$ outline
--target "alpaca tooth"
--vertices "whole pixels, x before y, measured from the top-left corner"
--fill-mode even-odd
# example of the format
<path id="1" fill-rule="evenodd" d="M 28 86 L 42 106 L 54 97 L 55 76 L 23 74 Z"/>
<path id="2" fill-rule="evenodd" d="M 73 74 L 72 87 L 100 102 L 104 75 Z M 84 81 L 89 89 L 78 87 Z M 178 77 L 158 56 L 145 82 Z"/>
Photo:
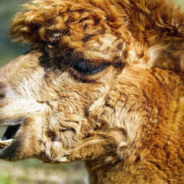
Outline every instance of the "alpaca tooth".
<path id="1" fill-rule="evenodd" d="M 3 148 L 9 145 L 13 142 L 14 139 L 11 139 L 7 140 L 3 140 L 5 141 L 1 140 L 0 141 L 0 148 Z"/>
<path id="2" fill-rule="evenodd" d="M 66 157 L 62 157 L 64 158 L 59 159 L 59 162 L 68 162 L 69 161 Z"/>

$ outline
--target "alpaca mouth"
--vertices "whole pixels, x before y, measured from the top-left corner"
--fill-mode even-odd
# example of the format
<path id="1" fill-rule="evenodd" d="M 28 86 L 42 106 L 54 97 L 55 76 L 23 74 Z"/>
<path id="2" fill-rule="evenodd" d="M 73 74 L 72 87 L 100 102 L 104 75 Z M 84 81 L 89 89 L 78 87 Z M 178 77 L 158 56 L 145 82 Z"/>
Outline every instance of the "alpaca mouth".
<path id="1" fill-rule="evenodd" d="M 23 125 L 24 120 L 25 119 L 21 118 L 15 121 L 6 121 L 0 124 L 2 126 L 8 127 L 7 128 L 5 132 L 0 140 L 0 151 L 1 151 L 12 144 L 12 143 L 15 139 L 15 137 L 17 133 L 21 126 L 22 123 Z"/>

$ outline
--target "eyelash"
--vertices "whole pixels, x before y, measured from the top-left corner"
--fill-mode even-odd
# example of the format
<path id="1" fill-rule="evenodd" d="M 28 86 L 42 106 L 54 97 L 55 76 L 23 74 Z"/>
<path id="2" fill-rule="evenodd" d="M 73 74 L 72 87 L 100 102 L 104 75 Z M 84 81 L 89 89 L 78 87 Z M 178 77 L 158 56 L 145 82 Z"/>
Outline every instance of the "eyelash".
<path id="1" fill-rule="evenodd" d="M 95 74 L 101 71 L 107 67 L 109 65 L 104 64 L 99 66 L 95 65 L 90 65 L 92 64 L 87 63 L 84 61 L 80 61 L 72 67 L 74 68 L 74 69 L 80 73 L 84 74 L 89 75 Z"/>

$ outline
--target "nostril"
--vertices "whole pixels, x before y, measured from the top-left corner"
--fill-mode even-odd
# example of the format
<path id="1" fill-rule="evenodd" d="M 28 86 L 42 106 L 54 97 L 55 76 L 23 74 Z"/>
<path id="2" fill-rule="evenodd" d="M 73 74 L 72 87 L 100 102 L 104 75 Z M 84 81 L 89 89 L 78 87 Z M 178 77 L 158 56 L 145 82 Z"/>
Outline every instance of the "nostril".
<path id="1" fill-rule="evenodd" d="M 3 94 L 0 93 L 0 99 L 4 99 L 5 98 L 5 94 L 1 93 Z"/>
<path id="2" fill-rule="evenodd" d="M 4 99 L 6 96 L 6 91 L 7 85 L 3 82 L 4 83 L 0 82 L 0 99 Z"/>

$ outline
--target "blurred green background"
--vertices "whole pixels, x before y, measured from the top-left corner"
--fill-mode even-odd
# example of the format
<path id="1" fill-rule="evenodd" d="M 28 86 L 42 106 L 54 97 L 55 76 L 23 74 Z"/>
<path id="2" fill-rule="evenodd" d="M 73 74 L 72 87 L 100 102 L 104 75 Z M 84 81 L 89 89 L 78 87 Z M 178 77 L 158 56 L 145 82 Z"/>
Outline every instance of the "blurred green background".
<path id="1" fill-rule="evenodd" d="M 55 165 L 47 164 L 43 164 L 39 161 L 33 159 L 12 163 L 7 162 L 3 161 L 0 161 L 0 184 L 87 184 L 87 174 L 84 168 L 83 164 L 79 163 L 67 164 L 61 164 Z M 0 0 L 0 66 L 4 65 L 8 62 L 20 55 L 26 52 L 29 48 L 29 46 L 24 46 L 20 44 L 12 43 L 7 37 L 7 35 L 12 16 L 21 9 L 20 4 L 25 0 Z M 180 5 L 184 5 L 184 0 L 175 0 L 176 3 Z"/>

